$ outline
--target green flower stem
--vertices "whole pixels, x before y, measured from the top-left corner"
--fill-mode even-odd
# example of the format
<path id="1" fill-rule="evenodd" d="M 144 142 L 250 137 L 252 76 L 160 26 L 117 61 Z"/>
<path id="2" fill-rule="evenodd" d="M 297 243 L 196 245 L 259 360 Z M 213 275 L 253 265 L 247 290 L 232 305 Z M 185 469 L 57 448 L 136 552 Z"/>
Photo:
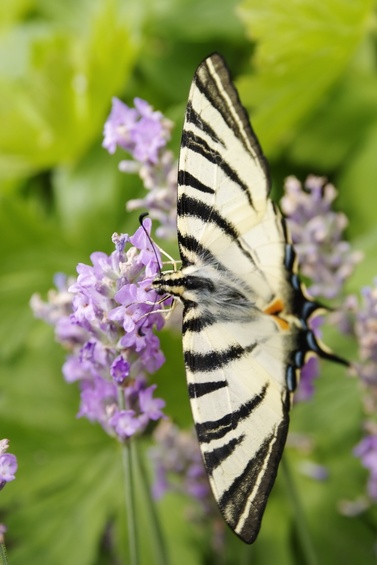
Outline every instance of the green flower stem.
<path id="1" fill-rule="evenodd" d="M 149 517 L 154 548 L 155 561 L 156 565 L 169 565 L 170 561 L 169 560 L 165 541 L 158 516 L 156 510 L 155 502 L 152 498 L 150 486 L 143 458 L 140 455 L 138 446 L 134 445 L 134 451 L 135 455 L 133 459 L 136 465 L 137 475 L 140 478 L 141 488 Z"/>
<path id="2" fill-rule="evenodd" d="M 131 437 L 129 440 L 122 445 L 122 457 L 124 473 L 125 489 L 125 499 L 129 546 L 129 552 L 130 558 L 129 565 L 139 565 L 140 561 L 139 556 L 139 550 L 137 534 L 137 524 L 135 499 L 134 462 L 134 442 Z M 122 389 L 118 386 L 118 401 L 121 409 L 126 409 L 125 397 Z"/>
<path id="3" fill-rule="evenodd" d="M 0 565 L 9 565 L 5 544 L 6 543 L 0 543 Z"/>
<path id="4" fill-rule="evenodd" d="M 137 536 L 135 494 L 134 488 L 133 465 L 133 443 L 130 439 L 122 448 L 122 455 L 124 471 L 126 508 L 127 514 L 128 535 L 129 545 L 130 565 L 139 565 L 139 552 Z"/>
<path id="5" fill-rule="evenodd" d="M 287 460 L 287 456 L 282 456 L 281 466 L 285 479 L 290 502 L 292 506 L 294 518 L 301 547 L 305 560 L 306 565 L 319 565 L 312 541 L 304 511 L 303 510 L 298 492 L 291 472 Z"/>

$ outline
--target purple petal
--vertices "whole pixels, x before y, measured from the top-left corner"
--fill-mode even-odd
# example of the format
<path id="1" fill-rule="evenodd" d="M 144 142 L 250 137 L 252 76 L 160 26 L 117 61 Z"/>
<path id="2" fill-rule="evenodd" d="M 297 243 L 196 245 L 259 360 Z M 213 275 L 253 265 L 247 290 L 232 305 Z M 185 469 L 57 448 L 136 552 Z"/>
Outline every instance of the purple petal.
<path id="1" fill-rule="evenodd" d="M 9 482 L 15 479 L 15 474 L 18 468 L 17 459 L 15 455 L 7 453 L 0 454 L 0 482 Z"/>

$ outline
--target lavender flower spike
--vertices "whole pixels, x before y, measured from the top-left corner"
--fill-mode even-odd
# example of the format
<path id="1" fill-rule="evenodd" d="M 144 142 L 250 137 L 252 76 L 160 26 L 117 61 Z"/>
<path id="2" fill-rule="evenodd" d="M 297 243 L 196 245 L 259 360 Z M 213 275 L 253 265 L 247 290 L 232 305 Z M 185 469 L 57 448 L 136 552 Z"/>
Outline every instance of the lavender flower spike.
<path id="1" fill-rule="evenodd" d="M 110 153 L 114 153 L 117 145 L 118 146 L 130 153 L 135 160 L 142 163 L 157 163 L 159 151 L 166 143 L 170 138 L 171 122 L 165 118 L 160 112 L 153 111 L 152 107 L 145 101 L 139 98 L 134 99 L 135 108 L 130 108 L 118 99 L 113 97 L 113 106 L 109 117 L 104 126 L 104 138 L 103 145 Z"/>
<path id="2" fill-rule="evenodd" d="M 175 237 L 176 231 L 177 163 L 171 151 L 166 150 L 166 144 L 170 139 L 172 123 L 159 112 L 154 111 L 146 101 L 138 98 L 134 100 L 135 107 L 131 108 L 116 98 L 114 98 L 111 113 L 105 125 L 103 147 L 113 154 L 118 146 L 131 155 L 132 160 L 124 160 L 120 162 L 119 169 L 126 173 L 138 173 L 148 193 L 144 198 L 131 200 L 127 204 L 127 210 L 147 209 L 151 217 L 161 223 L 156 232 L 157 236 L 167 239 Z"/>
<path id="3" fill-rule="evenodd" d="M 147 375 L 156 371 L 164 362 L 158 338 L 153 332 L 155 328 L 160 329 L 164 323 L 163 316 L 153 310 L 161 310 L 156 293 L 151 288 L 151 283 L 161 267 L 158 250 L 153 249 L 150 237 L 146 237 L 146 231 L 150 234 L 151 220 L 147 218 L 133 236 L 114 234 L 113 239 L 116 248 L 111 255 L 95 251 L 91 256 L 92 265 L 78 264 L 78 276 L 67 289 L 67 281 L 61 285 L 60 292 L 49 293 L 50 302 L 44 304 L 38 296 L 31 301 L 38 315 L 54 326 L 57 338 L 70 352 L 62 369 L 67 382 L 78 381 L 81 392 L 81 401 L 78 416 L 84 416 L 92 422 L 98 422 L 107 433 L 123 441 L 137 433 L 142 433 L 149 423 L 163 417 L 164 400 L 153 397 L 156 385 L 148 386 Z"/>
<path id="4" fill-rule="evenodd" d="M 288 177 L 285 184 L 285 195 L 281 200 L 281 207 L 287 219 L 298 256 L 302 274 L 310 278 L 313 283 L 308 289 L 312 296 L 323 296 L 327 298 L 334 298 L 342 290 L 344 283 L 362 257 L 361 253 L 351 251 L 349 243 L 343 240 L 343 232 L 347 224 L 347 219 L 344 214 L 332 211 L 332 205 L 337 193 L 335 188 L 321 177 L 309 176 L 306 181 L 304 186 L 294 177 Z"/>

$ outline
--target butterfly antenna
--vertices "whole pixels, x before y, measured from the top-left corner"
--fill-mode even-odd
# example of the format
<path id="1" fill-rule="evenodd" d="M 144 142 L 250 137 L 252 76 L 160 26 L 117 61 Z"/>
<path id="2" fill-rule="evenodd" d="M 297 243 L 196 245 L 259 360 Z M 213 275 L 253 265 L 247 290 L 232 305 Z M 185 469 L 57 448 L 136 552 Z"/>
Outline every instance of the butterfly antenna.
<path id="1" fill-rule="evenodd" d="M 143 221 L 149 214 L 147 211 L 139 216 L 139 221 L 140 225 L 144 231 L 146 236 L 150 243 L 156 258 L 157 263 L 159 267 L 159 274 L 161 274 L 162 270 L 162 265 L 158 256 L 155 245 L 150 235 L 145 227 L 143 223 Z"/>
<path id="2" fill-rule="evenodd" d="M 159 257 L 156 250 L 156 247 L 150 235 L 144 225 L 143 220 L 149 215 L 147 211 L 139 216 L 139 221 L 140 225 L 144 231 L 146 236 L 150 243 L 153 251 L 155 255 L 158 266 L 160 276 L 162 271 L 162 265 Z M 143 315 L 144 319 L 141 325 L 138 330 L 139 335 L 143 335 L 142 328 L 145 323 L 147 319 L 148 315 L 155 311 L 155 308 L 157 304 L 157 300 L 155 296 L 154 302 L 151 305 L 151 311 Z"/>

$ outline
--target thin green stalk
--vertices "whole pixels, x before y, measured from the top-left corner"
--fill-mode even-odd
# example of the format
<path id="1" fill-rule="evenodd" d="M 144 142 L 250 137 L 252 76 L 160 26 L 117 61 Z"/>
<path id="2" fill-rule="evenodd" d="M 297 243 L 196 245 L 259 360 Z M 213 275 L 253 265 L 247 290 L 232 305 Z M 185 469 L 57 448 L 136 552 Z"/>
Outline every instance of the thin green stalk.
<path id="1" fill-rule="evenodd" d="M 5 543 L 0 543 L 0 565 L 9 565 L 9 563 L 7 558 L 7 554 L 6 550 Z"/>
<path id="2" fill-rule="evenodd" d="M 154 549 L 155 561 L 156 565 L 169 565 L 170 561 L 169 560 L 165 541 L 158 516 L 156 510 L 156 505 L 152 498 L 150 486 L 143 458 L 140 456 L 138 446 L 134 445 L 134 460 L 137 470 L 137 474 L 140 479 L 141 486 L 146 504 L 148 515 L 150 519 Z"/>
<path id="3" fill-rule="evenodd" d="M 298 492 L 291 472 L 287 461 L 287 457 L 282 456 L 281 466 L 285 479 L 289 497 L 293 510 L 296 527 L 303 554 L 305 559 L 306 565 L 318 565 L 318 561 L 312 541 L 305 514 L 303 510 Z"/>
<path id="4" fill-rule="evenodd" d="M 131 440 L 122 446 L 122 455 L 124 471 L 125 489 L 125 497 L 127 517 L 128 533 L 129 545 L 130 565 L 139 565 L 139 555 L 137 537 L 135 494 L 134 489 L 133 470 L 132 457 L 133 453 L 132 444 Z"/>
<path id="5" fill-rule="evenodd" d="M 133 441 L 132 438 L 122 445 L 122 457 L 124 473 L 125 495 L 125 500 L 127 523 L 128 530 L 129 550 L 130 560 L 129 565 L 139 565 L 140 561 L 139 556 L 139 551 L 137 533 L 135 494 L 133 450 Z M 118 401 L 121 409 L 126 409 L 125 397 L 122 389 L 118 386 Z"/>

